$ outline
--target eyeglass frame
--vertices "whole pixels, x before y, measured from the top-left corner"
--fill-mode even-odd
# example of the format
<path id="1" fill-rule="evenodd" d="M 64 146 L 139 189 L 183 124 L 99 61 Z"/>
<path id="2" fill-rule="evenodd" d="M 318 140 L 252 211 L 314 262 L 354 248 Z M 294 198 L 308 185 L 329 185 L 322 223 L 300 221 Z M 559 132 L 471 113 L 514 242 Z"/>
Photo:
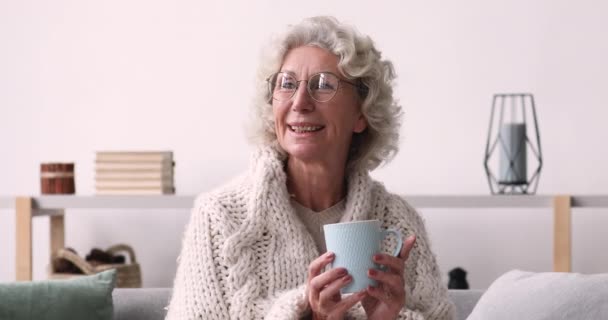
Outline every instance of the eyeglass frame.
<path id="1" fill-rule="evenodd" d="M 269 97 L 268 102 L 275 100 L 281 102 L 289 101 L 294 97 L 300 86 L 300 83 L 306 81 L 307 83 L 306 88 L 307 92 L 311 99 L 317 102 L 322 103 L 328 102 L 332 100 L 335 96 L 338 91 L 341 87 L 342 82 L 349 84 L 356 88 L 359 95 L 364 99 L 367 95 L 368 91 L 368 87 L 362 83 L 354 83 L 348 80 L 343 79 L 337 75 L 331 72 L 319 72 L 312 75 L 307 79 L 298 80 L 292 73 L 281 71 L 272 74 L 264 80 L 268 83 L 268 89 Z M 315 99 L 310 91 L 308 84 L 312 78 L 321 74 L 330 74 L 338 79 L 338 86 L 331 97 L 328 100 L 322 101 Z M 289 98 L 285 100 L 279 100 L 274 97 L 272 88 L 271 79 L 275 76 L 282 73 L 292 75 L 296 80 L 296 86 L 294 90 Z"/>

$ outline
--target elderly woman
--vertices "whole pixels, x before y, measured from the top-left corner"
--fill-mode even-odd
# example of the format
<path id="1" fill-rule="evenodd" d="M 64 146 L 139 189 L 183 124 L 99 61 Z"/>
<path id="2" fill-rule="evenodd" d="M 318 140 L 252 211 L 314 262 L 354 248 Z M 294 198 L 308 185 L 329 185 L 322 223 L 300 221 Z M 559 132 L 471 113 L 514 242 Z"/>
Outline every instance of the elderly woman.
<path id="1" fill-rule="evenodd" d="M 454 312 L 427 237 L 422 219 L 404 199 L 387 191 L 382 184 L 370 179 L 369 172 L 390 159 L 397 151 L 400 109 L 393 96 L 392 85 L 394 74 L 392 63 L 382 58 L 371 39 L 329 17 L 308 18 L 291 28 L 274 43 L 260 69 L 258 101 L 255 105 L 256 135 L 260 146 L 253 156 L 247 172 L 227 185 L 197 198 L 185 235 L 167 319 L 332 319 L 355 318 L 380 319 L 451 319 Z M 345 269 L 330 267 L 334 254 L 326 251 L 321 227 L 325 224 L 370 219 L 379 219 L 384 227 L 393 227 L 410 236 L 397 257 L 379 253 L 372 259 L 386 268 L 368 270 L 368 276 L 378 281 L 379 285 L 354 294 L 341 296 L 340 289 L 353 280 Z"/>

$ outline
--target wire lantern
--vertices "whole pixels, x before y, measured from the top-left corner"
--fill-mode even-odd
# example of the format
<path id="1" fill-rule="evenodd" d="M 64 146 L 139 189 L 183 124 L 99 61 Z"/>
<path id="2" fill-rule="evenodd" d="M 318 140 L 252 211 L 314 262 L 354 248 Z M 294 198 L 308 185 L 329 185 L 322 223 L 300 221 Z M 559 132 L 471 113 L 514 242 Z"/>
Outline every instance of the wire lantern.
<path id="1" fill-rule="evenodd" d="M 528 93 L 510 93 L 506 94 L 495 94 L 493 98 L 488 135 L 486 146 L 484 164 L 490 189 L 492 194 L 534 194 L 537 188 L 543 163 L 536 109 L 533 95 Z M 528 168 L 533 168 L 530 175 Z"/>

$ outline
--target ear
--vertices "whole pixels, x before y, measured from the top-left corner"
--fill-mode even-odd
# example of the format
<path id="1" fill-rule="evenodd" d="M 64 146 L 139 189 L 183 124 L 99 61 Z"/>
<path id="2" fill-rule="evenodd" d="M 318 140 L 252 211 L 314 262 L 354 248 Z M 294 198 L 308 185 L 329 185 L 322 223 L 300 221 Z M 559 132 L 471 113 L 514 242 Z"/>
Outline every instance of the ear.
<path id="1" fill-rule="evenodd" d="M 360 133 L 364 131 L 367 127 L 367 121 L 364 115 L 361 113 L 355 123 L 353 128 L 353 132 L 358 133 Z"/>

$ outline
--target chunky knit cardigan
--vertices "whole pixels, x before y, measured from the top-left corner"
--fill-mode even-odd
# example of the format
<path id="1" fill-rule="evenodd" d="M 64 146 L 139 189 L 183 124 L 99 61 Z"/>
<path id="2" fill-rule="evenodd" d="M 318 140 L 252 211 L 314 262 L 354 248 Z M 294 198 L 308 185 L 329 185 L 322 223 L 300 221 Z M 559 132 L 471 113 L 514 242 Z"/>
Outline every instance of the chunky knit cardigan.
<path id="1" fill-rule="evenodd" d="M 166 319 L 300 319 L 310 314 L 305 292 L 307 269 L 311 261 L 320 255 L 312 238 L 290 204 L 283 157 L 271 148 L 261 148 L 254 153 L 249 171 L 225 186 L 197 198 L 183 240 L 173 292 Z M 347 178 L 346 209 L 342 221 L 379 219 L 384 227 L 398 228 L 405 235 L 416 234 L 417 240 L 406 264 L 405 276 L 406 304 L 398 319 L 453 319 L 454 308 L 447 296 L 447 289 L 442 283 L 436 259 L 431 250 L 422 219 L 401 197 L 387 192 L 382 184 L 372 180 L 366 172 L 351 172 Z M 365 312 L 359 303 L 348 312 L 347 319 L 365 319 Z M 389 250 L 394 249 L 396 241 L 384 241 Z"/>

